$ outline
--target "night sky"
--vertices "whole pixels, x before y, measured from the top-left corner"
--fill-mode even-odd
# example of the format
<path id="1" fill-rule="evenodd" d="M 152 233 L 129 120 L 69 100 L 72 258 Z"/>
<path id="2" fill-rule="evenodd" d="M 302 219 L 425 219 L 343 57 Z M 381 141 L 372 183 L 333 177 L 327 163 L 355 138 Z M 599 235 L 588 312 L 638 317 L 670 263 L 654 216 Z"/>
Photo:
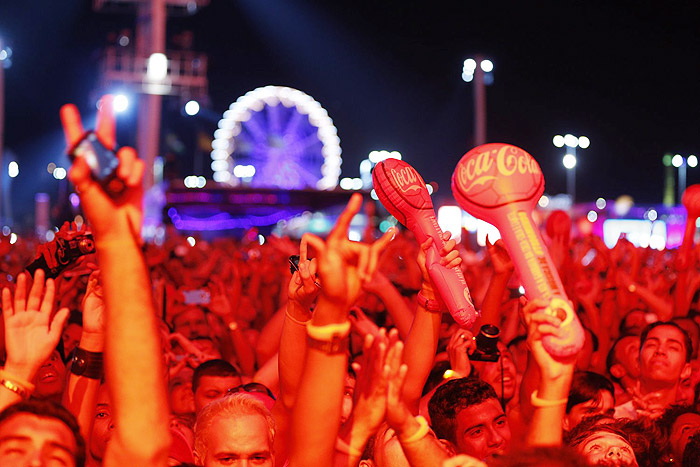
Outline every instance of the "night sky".
<path id="1" fill-rule="evenodd" d="M 291 86 L 311 95 L 323 105 L 337 126 L 343 152 L 343 176 L 359 176 L 358 162 L 374 149 L 398 150 L 428 180 L 440 183 L 440 196 L 449 196 L 449 178 L 459 158 L 473 146 L 472 85 L 461 81 L 462 61 L 478 52 L 494 61 L 494 85 L 487 87 L 488 141 L 512 143 L 530 152 L 542 166 L 549 195 L 566 191 L 566 173 L 560 161 L 564 150 L 553 147 L 552 136 L 567 133 L 589 136 L 591 147 L 578 153 L 577 198 L 584 201 L 630 193 L 638 203 L 660 203 L 663 191 L 663 153 L 700 154 L 700 33 L 700 6 L 690 1 L 485 2 L 300 0 L 216 0 L 193 16 L 172 18 L 167 28 L 170 36 L 189 29 L 195 34 L 194 49 L 209 55 L 210 113 L 218 116 L 241 94 L 267 84 Z M 72 101 L 87 113 L 92 110 L 98 93 L 98 59 L 110 33 L 134 27 L 134 15 L 95 13 L 89 1 L 45 0 L 32 3 L 0 0 L 0 34 L 13 49 L 13 66 L 5 71 L 6 99 L 5 147 L 20 163 L 20 175 L 12 189 L 19 206 L 37 191 L 55 192 L 57 183 L 44 169 L 49 161 L 59 162 L 64 146 L 58 115 L 60 104 Z M 164 132 L 175 132 L 187 148 L 179 158 L 184 177 L 192 171 L 193 143 L 197 130 L 212 134 L 217 125 L 212 119 L 183 117 L 178 99 L 164 99 Z M 134 144 L 134 115 L 125 114 L 119 118 L 121 144 Z M 688 169 L 688 184 L 700 182 L 700 168 Z M 208 155 L 204 165 L 210 177 Z"/>

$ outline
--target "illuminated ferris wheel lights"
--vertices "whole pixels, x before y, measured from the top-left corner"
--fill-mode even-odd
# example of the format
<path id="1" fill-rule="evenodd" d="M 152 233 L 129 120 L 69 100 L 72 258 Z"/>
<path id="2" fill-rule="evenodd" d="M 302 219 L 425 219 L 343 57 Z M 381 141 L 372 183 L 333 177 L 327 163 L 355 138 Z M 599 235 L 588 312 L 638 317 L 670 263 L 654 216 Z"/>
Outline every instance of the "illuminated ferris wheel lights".
<path id="1" fill-rule="evenodd" d="M 231 178 L 231 173 L 227 171 L 218 171 L 213 173 L 213 178 L 215 182 L 223 183 L 228 182 Z"/>
<path id="2" fill-rule="evenodd" d="M 215 172 L 228 170 L 228 165 L 229 167 L 228 161 L 224 160 L 214 160 L 211 164 L 211 169 Z"/>
<path id="3" fill-rule="evenodd" d="M 217 149 L 226 150 L 229 148 L 229 141 L 225 139 L 221 138 L 217 138 L 212 141 L 212 149 L 217 150 Z"/>
<path id="4" fill-rule="evenodd" d="M 225 160 L 229 157 L 229 153 L 226 150 L 218 149 L 211 152 L 211 156 L 212 160 Z"/>
<path id="5" fill-rule="evenodd" d="M 351 178 L 346 177 L 341 179 L 339 184 L 341 189 L 346 190 L 351 190 L 353 186 L 353 179 Z"/>
<path id="6" fill-rule="evenodd" d="M 252 178 L 255 174 L 256 171 L 254 165 L 236 165 L 233 170 L 233 175 L 238 178 Z"/>
<path id="7" fill-rule="evenodd" d="M 286 108 L 294 108 L 298 113 L 306 115 L 310 124 L 317 128 L 317 135 L 322 144 L 321 154 L 324 158 L 324 164 L 331 168 L 321 172 L 322 178 L 316 182 L 316 189 L 332 189 L 337 186 L 341 159 L 340 139 L 337 135 L 337 131 L 327 111 L 312 97 L 298 90 L 286 87 L 268 85 L 251 91 L 240 97 L 228 107 L 219 123 L 219 130 L 230 130 L 230 135 L 222 131 L 215 134 L 215 141 L 220 139 L 226 142 L 226 146 L 221 142 L 212 145 L 214 150 L 223 149 L 228 152 L 226 162 L 235 158 L 236 137 L 241 134 L 242 124 L 253 117 L 252 111 L 262 111 L 266 105 L 274 106 L 281 102 Z M 212 159 L 217 160 L 221 155 L 212 151 Z"/>

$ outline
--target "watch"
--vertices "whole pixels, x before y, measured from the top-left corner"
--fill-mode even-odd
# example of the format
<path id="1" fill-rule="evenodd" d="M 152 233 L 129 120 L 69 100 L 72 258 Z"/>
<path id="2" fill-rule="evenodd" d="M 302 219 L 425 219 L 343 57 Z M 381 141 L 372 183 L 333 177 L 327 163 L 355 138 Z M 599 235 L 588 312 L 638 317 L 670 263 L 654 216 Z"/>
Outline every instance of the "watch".
<path id="1" fill-rule="evenodd" d="M 442 304 L 437 300 L 433 299 L 429 299 L 423 295 L 422 291 L 419 291 L 417 295 L 418 300 L 420 305 L 426 310 L 430 312 L 439 312 L 443 310 Z"/>
<path id="2" fill-rule="evenodd" d="M 73 351 L 73 356 L 71 360 L 70 371 L 77 376 L 81 376 L 92 379 L 101 380 L 103 375 L 103 352 L 93 352 L 85 350 L 77 346 Z"/>
<path id="3" fill-rule="evenodd" d="M 310 336 L 307 336 L 307 343 L 308 347 L 313 348 L 327 354 L 332 355 L 344 353 L 347 351 L 349 343 L 349 335 L 343 336 L 339 334 L 334 334 L 330 340 L 322 340 L 316 339 Z"/>

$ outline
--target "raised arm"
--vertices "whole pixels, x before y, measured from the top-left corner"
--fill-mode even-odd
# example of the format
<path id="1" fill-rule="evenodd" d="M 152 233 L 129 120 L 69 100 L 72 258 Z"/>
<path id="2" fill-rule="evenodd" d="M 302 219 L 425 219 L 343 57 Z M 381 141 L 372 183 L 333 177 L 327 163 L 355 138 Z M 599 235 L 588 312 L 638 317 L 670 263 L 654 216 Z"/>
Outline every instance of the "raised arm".
<path id="1" fill-rule="evenodd" d="M 438 342 L 442 311 L 444 307 L 427 271 L 426 264 L 426 254 L 430 254 L 433 240 L 430 238 L 421 245 L 421 251 L 417 260 L 422 272 L 423 280 L 418 298 L 418 307 L 407 339 L 404 355 L 404 360 L 407 365 L 407 372 L 403 399 L 413 413 L 418 413 L 418 407 L 423 388 L 433 365 Z M 458 252 L 455 248 L 456 242 L 450 239 L 450 233 L 445 231 L 443 239 L 447 242 L 441 252 L 441 264 L 448 268 L 457 266 L 462 262 Z"/>
<path id="2" fill-rule="evenodd" d="M 67 308 L 62 309 L 52 316 L 55 287 L 54 282 L 51 278 L 44 282 L 44 270 L 37 270 L 30 290 L 28 292 L 28 274 L 20 273 L 17 278 L 17 286 L 13 296 L 9 288 L 3 288 L 2 295 L 3 317 L 5 328 L 5 339 L 7 356 L 5 366 L 0 375 L 0 411 L 12 404 L 29 398 L 35 387 L 31 382 L 41 366 L 49 357 L 59 341 L 63 327 L 69 313 Z"/>
<path id="3" fill-rule="evenodd" d="M 84 361 L 85 365 L 75 364 L 79 367 L 73 367 L 74 363 L 71 363 L 71 372 L 68 382 L 68 386 L 64 394 L 63 405 L 67 407 L 79 422 L 80 430 L 84 438 L 88 443 L 92 424 L 97 396 L 103 372 L 103 356 L 105 337 L 105 329 L 104 303 L 102 297 L 102 290 L 99 284 L 99 272 L 93 272 L 89 278 L 82 305 L 83 319 L 83 329 L 79 345 L 75 350 L 76 356 L 80 361 Z"/>
<path id="4" fill-rule="evenodd" d="M 558 335 L 561 321 L 545 312 L 546 302 L 536 300 L 527 304 L 523 312 L 528 329 L 528 345 L 533 358 L 539 369 L 539 383 L 536 390 L 528 395 L 530 404 L 534 409 L 527 437 L 528 444 L 534 446 L 560 445 L 562 441 L 562 423 L 565 411 L 576 359 L 576 355 L 563 359 L 556 359 L 548 354 L 542 343 L 542 338 L 547 335 Z"/>
<path id="5" fill-rule="evenodd" d="M 140 234 L 142 219 L 142 178 L 145 167 L 133 149 L 125 147 L 117 152 L 118 164 L 116 179 L 124 186 L 120 193 L 109 196 L 100 184 L 93 179 L 90 167 L 82 157 L 76 158 L 68 175 L 80 196 L 83 209 L 92 226 L 102 278 L 106 315 L 105 370 L 107 385 L 113 400 L 116 426 L 105 455 L 104 466 L 142 465 L 157 466 L 166 465 L 170 441 L 168 430 L 168 411 L 162 359 L 148 272 L 140 248 Z M 106 147 L 115 147 L 115 130 L 111 96 L 104 96 L 99 113 L 96 133 Z M 83 130 L 76 106 L 67 105 L 61 108 L 61 117 L 70 147 L 82 138 Z"/>
<path id="6" fill-rule="evenodd" d="M 355 302 L 364 282 L 370 279 L 376 267 L 378 254 L 394 235 L 392 228 L 381 239 L 371 245 L 349 241 L 348 234 L 350 222 L 362 205 L 361 195 L 353 195 L 325 242 L 316 236 L 306 234 L 309 244 L 317 253 L 321 292 L 310 323 L 307 327 L 307 347 L 305 363 L 297 397 L 294 405 L 292 421 L 292 445 L 290 459 L 290 466 L 332 465 L 340 421 L 344 382 L 347 365 L 347 352 L 350 323 L 347 317 L 350 306 Z M 323 391 L 324 397 L 319 397 L 319 390 Z"/>

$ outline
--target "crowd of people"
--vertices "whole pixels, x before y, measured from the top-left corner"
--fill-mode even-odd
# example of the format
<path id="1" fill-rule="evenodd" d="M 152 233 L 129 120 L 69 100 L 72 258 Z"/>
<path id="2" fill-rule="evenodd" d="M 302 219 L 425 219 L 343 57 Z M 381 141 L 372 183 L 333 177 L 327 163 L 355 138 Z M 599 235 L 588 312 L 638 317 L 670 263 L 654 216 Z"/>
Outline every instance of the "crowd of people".
<path id="1" fill-rule="evenodd" d="M 547 233 L 549 251 L 585 331 L 584 349 L 570 358 L 552 357 L 541 343 L 545 337 L 559 334 L 561 321 L 547 310 L 547 302 L 526 299 L 506 248 L 499 240 L 476 252 L 446 235 L 440 263 L 462 269 L 480 316 L 473 329 L 462 329 L 451 319 L 425 267 L 430 240 L 420 246 L 408 231 L 391 227 L 384 235 L 368 229 L 362 242 L 348 240 L 350 221 L 362 209 L 362 196 L 353 195 L 326 239 L 307 233 L 300 239 L 269 237 L 261 245 L 257 235 L 190 242 L 172 229 L 161 246 L 141 240 L 143 163 L 130 147 L 118 151 L 117 186 L 96 181 L 86 160 L 76 158 L 69 173 L 89 226 L 64 225 L 51 244 L 0 242 L 3 275 L 0 389 L 0 466 L 371 466 L 382 467 L 551 466 L 700 466 L 700 359 L 699 264 L 691 236 L 674 252 L 637 248 L 622 237 L 611 250 L 597 237 L 572 237 L 570 221 L 562 212 L 550 217 Z M 24 271 L 36 256 L 55 266 L 59 241 L 88 235 L 94 238 L 95 254 L 82 256 L 52 279 L 48 270 Z M 69 147 L 84 135 L 76 107 L 68 105 L 60 111 Z M 107 147 L 114 147 L 114 122 L 107 97 L 98 115 L 97 135 Z M 477 338 L 483 325 L 488 327 L 490 338 Z"/>

